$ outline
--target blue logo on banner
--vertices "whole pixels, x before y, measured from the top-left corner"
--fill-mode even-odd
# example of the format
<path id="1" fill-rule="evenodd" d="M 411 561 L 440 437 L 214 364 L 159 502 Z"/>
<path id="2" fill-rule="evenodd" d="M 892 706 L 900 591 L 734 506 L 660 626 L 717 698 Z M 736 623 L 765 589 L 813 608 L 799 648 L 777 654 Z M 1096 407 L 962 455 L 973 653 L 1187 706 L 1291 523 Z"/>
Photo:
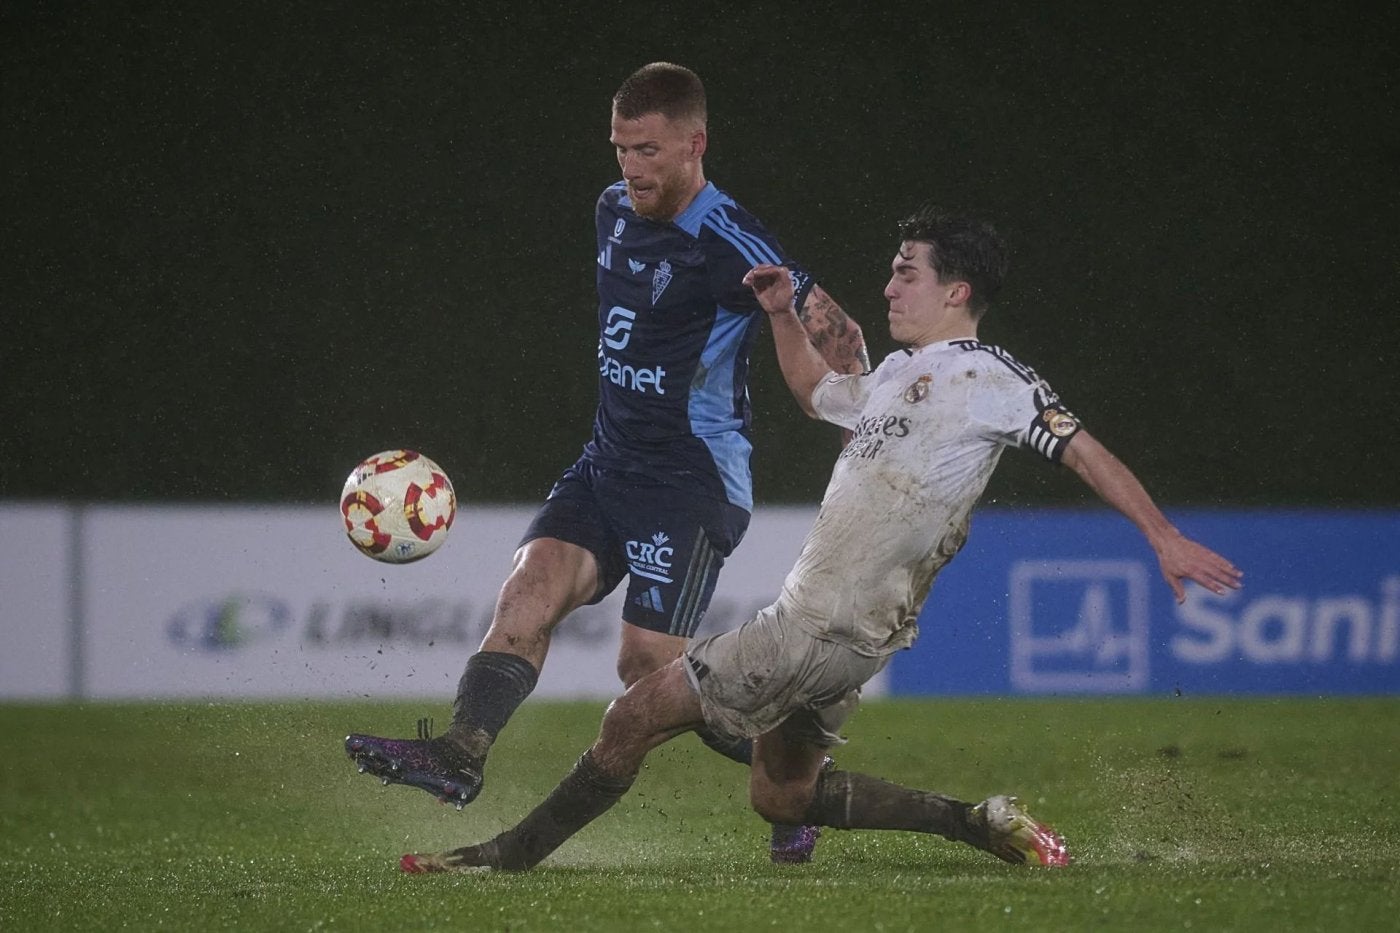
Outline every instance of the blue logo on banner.
<path id="1" fill-rule="evenodd" d="M 181 607 L 167 623 L 167 636 L 173 645 L 215 652 L 225 652 L 238 649 L 251 642 L 281 633 L 290 627 L 291 612 L 288 606 L 276 598 L 259 594 L 233 594 L 225 596 L 199 600 Z"/>

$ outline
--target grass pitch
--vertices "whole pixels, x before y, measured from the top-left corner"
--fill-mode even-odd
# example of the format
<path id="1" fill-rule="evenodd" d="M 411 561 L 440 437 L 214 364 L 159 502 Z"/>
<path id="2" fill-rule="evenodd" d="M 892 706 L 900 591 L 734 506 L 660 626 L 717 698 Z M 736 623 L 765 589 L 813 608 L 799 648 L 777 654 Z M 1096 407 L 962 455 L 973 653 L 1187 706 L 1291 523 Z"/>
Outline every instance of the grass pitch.
<path id="1" fill-rule="evenodd" d="M 401 852 L 438 850 L 480 840 L 513 823 L 548 792 L 592 739 L 604 704 L 527 702 L 494 752 L 483 797 L 460 814 L 420 793 L 358 775 L 340 748 L 346 731 L 411 734 L 413 720 L 436 704 L 149 704 L 0 706 L 0 930 L 607 930 L 1005 930 L 1009 929 L 1394 930 L 1400 901 L 1400 813 L 1394 794 L 1400 769 L 1400 698 L 1350 700 L 910 700 L 869 702 L 848 725 L 852 743 L 838 751 L 839 765 L 975 800 L 996 792 L 1013 792 L 1066 835 L 1076 862 L 1066 871 L 1023 870 L 935 837 L 896 833 L 827 831 L 810 866 L 774 867 L 766 859 L 766 826 L 746 809 L 745 773 L 686 736 L 655 753 L 631 794 L 533 872 L 521 875 L 405 876 L 396 869 Z"/>

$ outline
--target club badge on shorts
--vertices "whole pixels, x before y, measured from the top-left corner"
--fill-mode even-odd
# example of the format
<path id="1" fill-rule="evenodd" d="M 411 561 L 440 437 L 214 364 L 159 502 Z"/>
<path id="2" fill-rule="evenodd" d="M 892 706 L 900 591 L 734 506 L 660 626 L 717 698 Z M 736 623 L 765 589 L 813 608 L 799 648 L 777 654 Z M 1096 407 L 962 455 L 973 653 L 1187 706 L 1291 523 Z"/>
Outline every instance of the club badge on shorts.
<path id="1" fill-rule="evenodd" d="M 903 395 L 904 400 L 912 404 L 923 400 L 928 396 L 932 379 L 931 373 L 922 375 L 906 389 Z"/>

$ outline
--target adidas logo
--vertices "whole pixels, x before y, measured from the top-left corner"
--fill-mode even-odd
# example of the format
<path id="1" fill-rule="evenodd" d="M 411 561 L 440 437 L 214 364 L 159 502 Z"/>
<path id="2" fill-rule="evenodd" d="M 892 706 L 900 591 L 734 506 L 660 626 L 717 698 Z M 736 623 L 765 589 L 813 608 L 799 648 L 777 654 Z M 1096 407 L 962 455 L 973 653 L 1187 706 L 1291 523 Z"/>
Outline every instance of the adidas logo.
<path id="1" fill-rule="evenodd" d="M 664 612 L 663 602 L 660 590 L 658 586 L 654 586 L 643 592 L 633 599 L 633 603 L 646 609 L 657 612 Z"/>

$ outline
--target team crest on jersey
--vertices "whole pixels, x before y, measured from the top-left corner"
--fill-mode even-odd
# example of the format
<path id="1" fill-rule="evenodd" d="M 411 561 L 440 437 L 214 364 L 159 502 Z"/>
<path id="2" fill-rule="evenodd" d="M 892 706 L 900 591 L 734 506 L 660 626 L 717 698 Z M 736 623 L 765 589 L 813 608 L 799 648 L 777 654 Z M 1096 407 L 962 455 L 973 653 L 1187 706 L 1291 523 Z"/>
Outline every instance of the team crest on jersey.
<path id="1" fill-rule="evenodd" d="M 673 278 L 671 264 L 666 260 L 662 260 L 653 274 L 652 289 L 652 305 L 656 304 Z"/>
<path id="2" fill-rule="evenodd" d="M 931 373 L 922 375 L 906 389 L 903 395 L 904 400 L 912 404 L 923 400 L 928 396 L 932 379 Z"/>

